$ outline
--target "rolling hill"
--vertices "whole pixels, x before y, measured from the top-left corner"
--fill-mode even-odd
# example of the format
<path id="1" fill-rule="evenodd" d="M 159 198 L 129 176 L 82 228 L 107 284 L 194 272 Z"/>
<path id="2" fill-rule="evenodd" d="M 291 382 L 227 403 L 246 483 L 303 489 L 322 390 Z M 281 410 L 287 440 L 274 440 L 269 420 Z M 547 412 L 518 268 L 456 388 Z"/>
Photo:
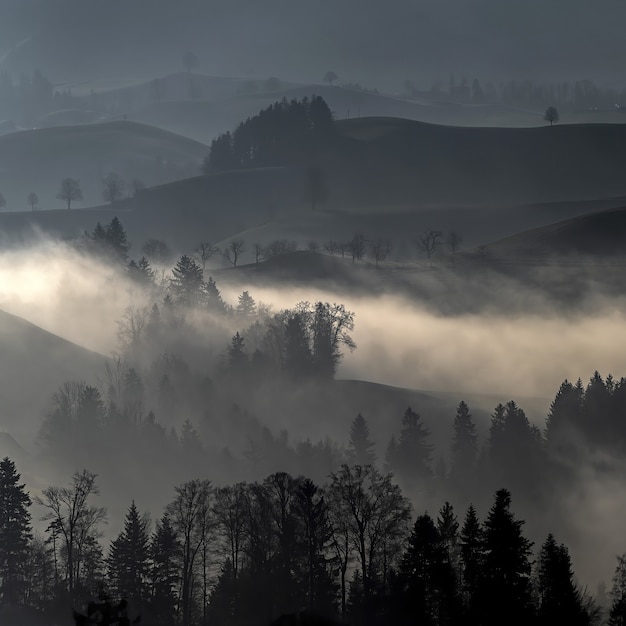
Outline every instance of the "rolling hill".
<path id="1" fill-rule="evenodd" d="M 36 326 L 19 317 L 0 311 L 0 353 L 1 357 L 0 396 L 2 400 L 0 410 L 0 429 L 9 433 L 24 444 L 28 444 L 39 428 L 44 411 L 49 404 L 52 395 L 66 380 L 86 380 L 90 382 L 101 373 L 107 358 L 83 348 Z"/>
<path id="2" fill-rule="evenodd" d="M 31 190 L 38 195 L 40 208 L 62 207 L 64 202 L 56 198 L 62 177 L 80 178 L 84 199 L 83 206 L 101 203 L 102 178 L 112 171 L 116 172 L 128 181 L 134 178 L 140 179 L 146 184 L 154 184 L 186 177 L 197 173 L 207 150 L 205 145 L 160 129 L 126 121 L 95 124 L 38 129 L 7 134 L 0 137 L 0 191 L 5 198 L 9 209 L 24 209 L 28 207 L 26 197 Z"/>

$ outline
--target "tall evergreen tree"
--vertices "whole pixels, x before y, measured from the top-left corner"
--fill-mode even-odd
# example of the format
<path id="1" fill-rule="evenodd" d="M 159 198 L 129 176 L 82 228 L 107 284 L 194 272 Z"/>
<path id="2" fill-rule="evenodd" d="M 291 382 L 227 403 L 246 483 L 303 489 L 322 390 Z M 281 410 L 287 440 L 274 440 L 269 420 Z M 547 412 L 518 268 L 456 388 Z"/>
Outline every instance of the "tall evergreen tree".
<path id="1" fill-rule="evenodd" d="M 476 428 L 467 404 L 461 400 L 457 409 L 457 413 L 454 422 L 454 432 L 451 453 L 450 478 L 453 484 L 461 488 L 467 487 L 475 470 L 477 461 L 477 443 Z"/>
<path id="2" fill-rule="evenodd" d="M 565 623 L 575 626 L 586 626 L 592 622 L 583 601 L 582 594 L 574 582 L 571 561 L 567 547 L 562 544 L 558 545 L 551 533 L 542 546 L 539 558 L 539 565 L 537 575 L 537 586 L 539 598 L 538 609 L 538 622 L 540 626 L 551 626 L 557 623 Z"/>
<path id="3" fill-rule="evenodd" d="M 495 501 L 484 524 L 484 569 L 480 587 L 480 609 L 482 616 L 481 623 L 487 626 L 501 625 L 503 621 L 514 626 L 528 624 L 532 617 L 531 589 L 530 585 L 531 563 L 531 542 L 521 534 L 524 521 L 515 519 L 510 509 L 511 495 L 506 489 L 499 489 L 495 495 Z"/>
<path id="4" fill-rule="evenodd" d="M 150 610 L 151 618 L 150 622 L 158 626 L 169 626 L 175 622 L 175 616 L 178 599 L 178 591 L 180 579 L 181 547 L 178 536 L 167 513 L 157 522 L 155 531 L 151 539 L 150 550 L 152 567 L 151 578 L 151 606 Z"/>
<path id="5" fill-rule="evenodd" d="M 402 419 L 402 426 L 398 443 L 392 458 L 389 459 L 391 470 L 404 482 L 412 485 L 428 479 L 433 475 L 430 465 L 433 448 L 428 441 L 431 432 L 424 427 L 419 414 L 408 407 L 405 412 Z"/>
<path id="6" fill-rule="evenodd" d="M 29 555 L 29 543 L 32 538 L 30 509 L 31 499 L 25 489 L 25 484 L 19 484 L 20 476 L 13 461 L 6 456 L 0 463 L 0 591 L 2 603 L 16 604 L 23 601 L 25 582 L 25 571 Z"/>
<path id="7" fill-rule="evenodd" d="M 369 430 L 365 418 L 359 413 L 351 424 L 350 431 L 350 438 L 347 453 L 349 464 L 367 465 L 371 465 L 375 464 L 376 456 L 373 449 L 375 444 L 369 438 Z"/>
<path id="8" fill-rule="evenodd" d="M 466 624 L 479 624 L 478 592 L 484 557 L 484 537 L 483 530 L 474 507 L 469 505 L 459 537 L 460 553 L 462 568 L 462 582 L 461 586 Z"/>
<path id="9" fill-rule="evenodd" d="M 173 276 L 170 279 L 170 288 L 173 296 L 176 302 L 191 306 L 199 304 L 202 298 L 204 285 L 203 280 L 203 271 L 200 265 L 191 257 L 183 254 L 177 262 L 172 272 Z"/>
<path id="10" fill-rule="evenodd" d="M 126 514 L 124 525 L 124 529 L 111 544 L 107 560 L 108 572 L 108 579 L 114 592 L 120 597 L 125 596 L 134 602 L 141 603 L 146 600 L 149 570 L 150 546 L 150 539 L 148 527 L 149 522 L 147 516 L 141 516 L 133 499 L 133 501 Z"/>
<path id="11" fill-rule="evenodd" d="M 106 239 L 109 249 L 114 257 L 116 259 L 125 263 L 128 258 L 128 243 L 126 233 L 118 217 L 113 217 L 110 223 L 106 228 Z"/>

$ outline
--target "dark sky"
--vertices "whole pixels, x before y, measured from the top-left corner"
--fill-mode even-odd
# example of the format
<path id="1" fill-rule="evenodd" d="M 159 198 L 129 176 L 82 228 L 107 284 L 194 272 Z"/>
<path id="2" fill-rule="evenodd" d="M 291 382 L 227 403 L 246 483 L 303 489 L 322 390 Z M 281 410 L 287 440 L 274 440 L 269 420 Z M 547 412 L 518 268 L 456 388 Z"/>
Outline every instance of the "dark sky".
<path id="1" fill-rule="evenodd" d="M 626 39 L 622 33 L 626 17 L 626 3 L 620 0 L 309 0 L 0 0 L 0 52 L 5 53 L 14 43 L 30 38 L 20 49 L 9 56 L 3 67 L 18 71 L 39 67 L 59 81 L 106 76 L 149 77 L 181 69 L 180 56 L 188 48 L 200 57 L 199 71 L 221 75 L 278 76 L 285 79 L 319 81 L 326 70 L 334 69 L 344 81 L 396 89 L 407 79 L 427 87 L 436 77 L 446 81 L 451 72 L 473 78 L 593 79 L 605 85 L 626 86 Z"/>

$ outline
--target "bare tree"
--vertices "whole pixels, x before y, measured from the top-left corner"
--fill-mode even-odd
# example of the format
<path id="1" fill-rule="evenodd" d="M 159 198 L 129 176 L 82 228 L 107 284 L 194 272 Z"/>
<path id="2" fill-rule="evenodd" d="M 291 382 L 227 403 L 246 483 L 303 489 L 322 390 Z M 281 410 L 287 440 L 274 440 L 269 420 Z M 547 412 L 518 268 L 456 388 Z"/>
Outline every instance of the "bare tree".
<path id="1" fill-rule="evenodd" d="M 385 260 L 390 254 L 392 249 L 392 245 L 390 241 L 380 238 L 378 238 L 369 242 L 371 255 L 374 259 L 376 264 L 376 268 L 378 268 L 380 262 Z"/>
<path id="2" fill-rule="evenodd" d="M 208 242 L 204 241 L 199 243 L 196 247 L 194 251 L 194 257 L 201 263 L 203 271 L 206 269 L 206 264 L 218 250 Z"/>
<path id="3" fill-rule="evenodd" d="M 42 519 L 46 521 L 50 521 L 49 532 L 54 532 L 63 539 L 64 556 L 66 560 L 66 571 L 68 590 L 72 593 L 79 579 L 83 549 L 91 538 L 97 537 L 97 526 L 106 520 L 106 509 L 102 507 L 96 507 L 88 505 L 88 500 L 91 495 L 99 495 L 99 490 L 96 484 L 96 474 L 84 470 L 73 474 L 72 487 L 48 487 L 42 491 L 42 496 L 34 499 L 36 503 L 48 510 Z"/>
<path id="4" fill-rule="evenodd" d="M 211 508 L 213 492 L 210 481 L 206 480 L 194 479 L 175 488 L 176 494 L 174 501 L 167 505 L 166 510 L 181 538 L 182 558 L 181 594 L 182 614 L 182 626 L 190 626 L 192 616 L 194 571 L 198 555 L 207 540 L 206 526 Z"/>
<path id="5" fill-rule="evenodd" d="M 320 247 L 317 241 L 313 240 L 309 240 L 306 245 L 307 252 L 308 251 L 314 253 L 318 253 L 320 248 Z"/>
<path id="6" fill-rule="evenodd" d="M 82 190 L 81 191 L 79 180 L 67 177 L 61 181 L 61 187 L 59 192 L 56 197 L 66 202 L 68 211 L 71 207 L 71 202 L 76 201 L 80 201 L 83 199 Z"/>
<path id="7" fill-rule="evenodd" d="M 117 321 L 117 338 L 122 347 L 133 351 L 139 346 L 147 323 L 149 319 L 148 307 L 137 307 L 130 305 L 126 307 L 121 319 Z"/>
<path id="8" fill-rule="evenodd" d="M 119 175 L 112 172 L 102 179 L 103 188 L 102 195 L 104 200 L 112 204 L 120 200 L 124 197 L 125 189 L 125 183 Z"/>
<path id="9" fill-rule="evenodd" d="M 349 247 L 353 261 L 362 259 L 365 253 L 366 244 L 366 240 L 364 236 L 360 233 L 356 233 L 352 238 L 349 244 Z"/>
<path id="10" fill-rule="evenodd" d="M 340 246 L 338 242 L 333 240 L 330 240 L 324 244 L 324 250 L 330 254 L 330 255 L 334 255 L 335 253 L 339 252 L 340 248 Z"/>
<path id="11" fill-rule="evenodd" d="M 549 106 L 546 110 L 544 116 L 544 120 L 549 122 L 551 126 L 555 123 L 559 121 L 559 114 L 557 110 L 554 106 Z"/>
<path id="12" fill-rule="evenodd" d="M 254 245 L 255 260 L 255 264 L 258 265 L 260 261 L 264 259 L 265 257 L 265 248 L 262 244 L 256 243 Z"/>
<path id="13" fill-rule="evenodd" d="M 32 192 L 30 192 L 27 198 L 27 203 L 31 206 L 31 210 L 34 211 L 38 203 L 38 197 L 36 193 Z"/>
<path id="14" fill-rule="evenodd" d="M 416 242 L 419 249 L 424 252 L 429 260 L 430 260 L 435 253 L 441 242 L 440 241 L 443 236 L 443 232 L 436 230 L 428 230 Z"/>
<path id="15" fill-rule="evenodd" d="M 456 254 L 463 240 L 462 236 L 458 232 L 453 230 L 449 232 L 447 238 L 446 243 L 448 248 L 452 254 Z"/>
<path id="16" fill-rule="evenodd" d="M 143 254 L 146 256 L 151 263 L 163 264 L 169 261 L 171 256 L 171 253 L 167 245 L 164 241 L 157 239 L 149 239 L 143 244 L 142 249 Z"/>
<path id="17" fill-rule="evenodd" d="M 384 475 L 371 465 L 362 465 L 349 466 L 344 464 L 339 471 L 330 475 L 330 484 L 327 490 L 327 501 L 333 525 L 338 532 L 338 546 L 344 546 L 353 550 L 357 557 L 362 577 L 365 606 L 369 605 L 373 592 L 372 583 L 380 572 L 383 565 L 383 552 L 387 547 L 388 542 L 394 541 L 400 544 L 407 536 L 411 510 L 409 501 L 403 496 L 398 485 L 392 483 L 390 475 Z M 346 554 L 340 553 L 345 563 Z"/>
<path id="18" fill-rule="evenodd" d="M 229 263 L 236 267 L 240 256 L 245 250 L 245 243 L 243 239 L 234 239 L 230 241 L 227 247 L 222 253 Z"/>

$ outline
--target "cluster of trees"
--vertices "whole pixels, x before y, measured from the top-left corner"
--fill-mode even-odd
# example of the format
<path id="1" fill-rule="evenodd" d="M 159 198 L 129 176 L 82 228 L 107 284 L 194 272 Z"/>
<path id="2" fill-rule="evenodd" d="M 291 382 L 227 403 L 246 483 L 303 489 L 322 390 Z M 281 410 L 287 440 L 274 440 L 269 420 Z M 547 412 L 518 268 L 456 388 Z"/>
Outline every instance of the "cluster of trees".
<path id="1" fill-rule="evenodd" d="M 333 135 L 333 116 L 323 97 L 313 96 L 299 100 L 283 100 L 272 105 L 255 116 L 241 123 L 232 133 L 228 132 L 221 135 L 212 141 L 209 154 L 204 163 L 205 174 L 215 171 L 243 168 L 300 164 L 305 164 L 323 149 L 328 147 Z"/>
<path id="2" fill-rule="evenodd" d="M 42 520 L 48 523 L 43 537 L 33 533 L 30 509 L 32 501 L 12 459 L 0 461 L 0 601 L 30 606 L 53 616 L 67 613 L 67 603 L 87 602 L 98 592 L 109 597 L 127 597 L 151 624 L 172 625 L 268 623 L 279 615 L 306 610 L 355 625 L 424 623 L 434 625 L 477 624 L 595 624 L 602 609 L 577 585 L 567 547 L 549 534 L 533 559 L 533 544 L 523 533 L 524 520 L 517 519 L 511 509 L 511 493 L 499 488 L 484 521 L 470 504 L 461 522 L 449 501 L 442 505 L 435 519 L 426 511 L 412 521 L 412 506 L 392 477 L 369 465 L 344 464 L 320 486 L 308 478 L 277 471 L 261 481 L 216 486 L 206 479 L 190 479 L 176 486 L 173 497 L 153 526 L 149 513 L 141 513 L 135 501 L 129 505 L 122 528 L 105 550 L 101 540 L 107 509 L 92 502 L 99 492 L 95 474 L 87 470 L 75 473 L 69 486 L 47 486 L 35 500 L 44 512 Z M 608 624 L 622 624 L 624 617 L 626 555 L 618 558 Z"/>
<path id="3" fill-rule="evenodd" d="M 616 105 L 626 104 L 626 91 L 614 88 L 600 87 L 590 80 L 566 81 L 555 83 L 540 83 L 529 80 L 517 81 L 513 80 L 496 83 L 487 80 L 483 85 L 477 77 L 470 82 L 465 76 L 457 79 L 451 74 L 447 87 L 440 81 L 434 82 L 429 93 L 436 98 L 447 96 L 457 101 L 477 104 L 492 103 L 501 103 L 520 106 L 529 106 L 541 109 L 550 101 L 565 109 L 615 109 Z M 404 90 L 410 95 L 422 95 L 411 81 L 407 80 L 404 85 Z"/>

